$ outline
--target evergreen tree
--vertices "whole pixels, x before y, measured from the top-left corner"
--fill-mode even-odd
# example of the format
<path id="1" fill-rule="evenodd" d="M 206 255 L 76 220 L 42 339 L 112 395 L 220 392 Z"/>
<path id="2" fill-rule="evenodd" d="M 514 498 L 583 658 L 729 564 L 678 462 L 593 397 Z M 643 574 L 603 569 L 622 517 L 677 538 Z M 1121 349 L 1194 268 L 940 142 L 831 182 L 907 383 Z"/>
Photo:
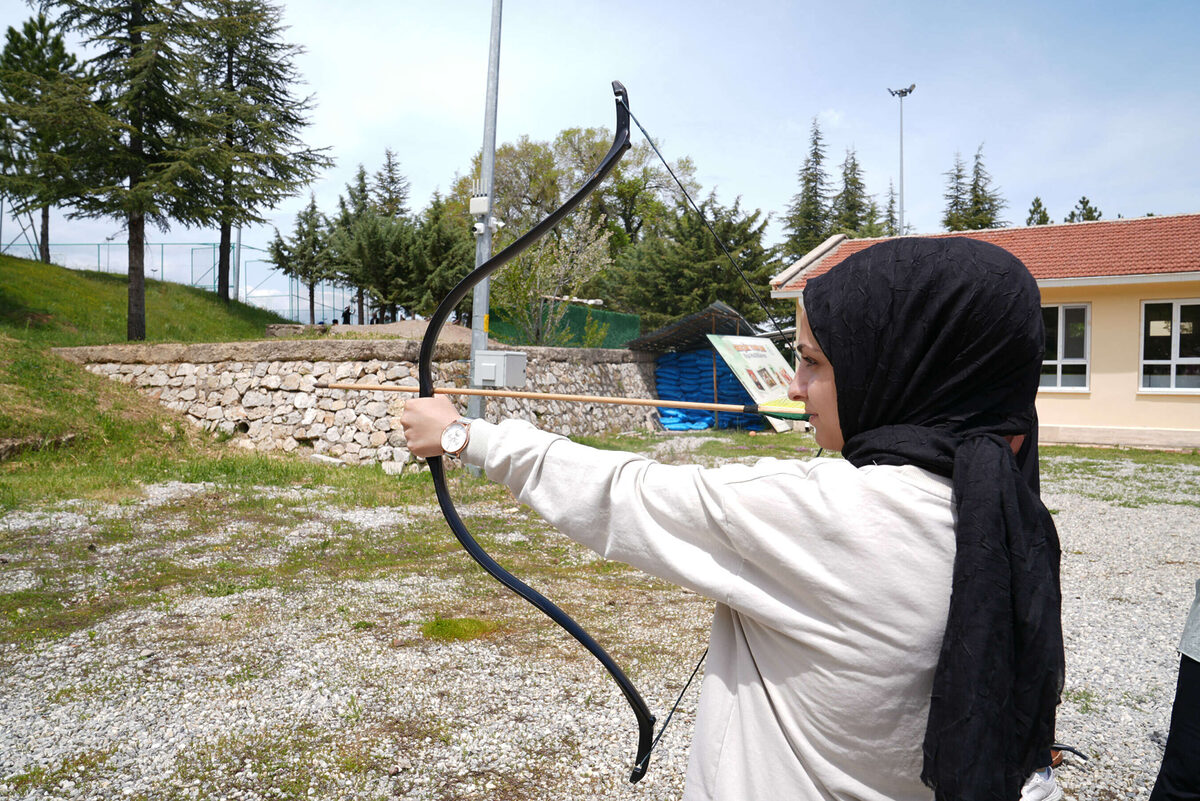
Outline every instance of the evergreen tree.
<path id="1" fill-rule="evenodd" d="M 61 11 L 60 23 L 76 31 L 97 54 L 89 62 L 101 97 L 92 109 L 102 111 L 106 124 L 96 124 L 81 156 L 88 189 L 69 199 L 77 216 L 122 218 L 127 229 L 129 274 L 127 334 L 129 340 L 144 340 L 146 335 L 144 252 L 147 221 L 166 230 L 172 220 L 189 225 L 211 224 L 220 214 L 211 202 L 209 177 L 219 170 L 218 149 L 212 146 L 212 130 L 203 119 L 187 82 L 200 68 L 188 46 L 196 35 L 195 17 L 183 0 L 45 0 L 43 7 Z"/>
<path id="2" fill-rule="evenodd" d="M 1000 213 L 1007 204 L 1003 199 L 998 188 L 992 188 L 992 179 L 983 164 L 983 148 L 982 143 L 977 150 L 973 162 L 965 229 L 970 230 L 981 230 L 1006 226 L 1006 222 L 1000 218 Z"/>
<path id="3" fill-rule="evenodd" d="M 331 263 L 339 281 L 355 289 L 355 298 L 359 321 L 365 320 L 365 292 L 371 281 L 370 267 L 360 260 L 366 253 L 367 246 L 357 247 L 354 238 L 359 235 L 373 237 L 372 247 L 380 247 L 381 241 L 373 236 L 378 232 L 371 230 L 373 222 L 367 219 L 375 215 L 366 168 L 359 163 L 352 183 L 346 185 L 346 194 L 338 197 L 338 211 L 331 223 L 329 239 Z M 375 259 L 373 253 L 369 260 Z"/>
<path id="4" fill-rule="evenodd" d="M 860 231 L 867 222 L 868 209 L 872 202 L 866 191 L 861 169 L 856 157 L 855 151 L 851 148 L 846 151 L 846 156 L 841 168 L 842 178 L 842 188 L 832 199 L 829 209 L 829 221 L 833 232 L 842 233 L 852 236 L 860 236 Z M 879 211 L 876 207 L 876 218 Z"/>
<path id="5" fill-rule="evenodd" d="M 797 260 L 821 243 L 829 234 L 828 193 L 828 177 L 823 168 L 825 153 L 821 132 L 816 117 L 812 120 L 809 152 L 798 174 L 800 190 L 794 197 L 784 218 L 784 227 L 787 237 L 783 247 L 786 259 L 793 261 Z"/>
<path id="6" fill-rule="evenodd" d="M 944 174 L 947 179 L 946 190 L 944 194 L 946 205 L 943 215 L 942 224 L 948 231 L 959 231 L 968 229 L 969 197 L 969 189 L 967 185 L 966 168 L 960 153 L 956 153 L 954 167 Z"/>
<path id="7" fill-rule="evenodd" d="M 415 274 L 423 278 L 423 292 L 416 310 L 425 315 L 432 314 L 440 302 L 474 266 L 475 245 L 470 228 L 470 218 L 463 204 L 442 198 L 437 191 L 422 216 L 415 238 L 413 252 Z M 466 316 L 469 320 L 471 299 L 469 295 L 458 308 L 457 313 L 460 319 Z"/>
<path id="8" fill-rule="evenodd" d="M 310 195 L 310 203 L 296 216 L 293 234 L 290 240 L 283 239 L 277 229 L 268 248 L 269 257 L 277 269 L 290 277 L 294 277 L 308 289 L 310 324 L 316 324 L 315 307 L 315 288 L 321 281 L 330 279 L 333 273 L 329 258 L 328 237 L 326 222 L 317 207 L 315 197 Z"/>
<path id="9" fill-rule="evenodd" d="M 618 309 L 639 313 L 644 328 L 654 329 L 679 316 L 694 313 L 719 300 L 737 308 L 750 320 L 764 320 L 765 314 L 701 220 L 693 211 L 680 205 L 672 222 L 662 236 L 647 237 L 625 252 L 616 268 L 624 293 L 614 304 Z M 764 287 L 780 266 L 773 251 L 763 243 L 767 221 L 759 210 L 748 214 L 741 210 L 739 200 L 731 207 L 723 207 L 711 193 L 701 205 L 702 211 L 751 284 Z M 786 312 L 784 305 L 776 304 L 773 313 Z M 771 303 L 765 293 L 760 293 L 761 300 Z"/>
<path id="10" fill-rule="evenodd" d="M 91 90 L 84 72 L 73 55 L 67 52 L 61 32 L 42 14 L 23 23 L 21 31 L 8 27 L 4 49 L 0 54 L 0 115 L 7 120 L 0 135 L 0 195 L 9 195 L 16 201 L 13 207 L 14 216 L 27 210 L 40 212 L 39 259 L 49 264 L 49 215 L 51 207 L 77 190 L 72 184 L 72 125 L 63 123 L 63 114 L 73 106 L 87 107 Z"/>
<path id="11" fill-rule="evenodd" d="M 1091 205 L 1087 197 L 1083 196 L 1064 220 L 1064 222 L 1069 223 L 1092 221 L 1097 221 L 1101 219 L 1102 215 L 1100 210 Z"/>
<path id="12" fill-rule="evenodd" d="M 1041 200 L 1040 196 L 1035 196 L 1030 207 L 1026 222 L 1026 226 L 1045 225 L 1051 223 L 1051 219 Z"/>
<path id="13" fill-rule="evenodd" d="M 296 97 L 293 89 L 299 80 L 295 59 L 303 50 L 283 40 L 282 10 L 270 0 L 200 0 L 205 19 L 197 28 L 197 49 L 200 57 L 199 92 L 215 134 L 219 160 L 212 175 L 212 203 L 217 210 L 220 240 L 217 284 L 220 298 L 229 301 L 231 228 L 265 221 L 260 211 L 272 208 L 315 178 L 318 170 L 333 164 L 320 150 L 307 147 L 299 137 L 312 107 L 312 99 Z"/>
<path id="14" fill-rule="evenodd" d="M 372 194 L 374 206 L 381 214 L 394 219 L 406 218 L 409 213 L 408 204 L 410 185 L 408 180 L 400 171 L 400 165 L 392 148 L 386 148 L 384 164 L 375 174 Z"/>
<path id="15" fill-rule="evenodd" d="M 884 228 L 884 236 L 892 237 L 902 234 L 898 229 L 896 193 L 892 182 L 889 178 L 888 197 L 887 204 L 883 222 Z"/>
<path id="16" fill-rule="evenodd" d="M 889 228 L 886 218 L 881 219 L 879 207 L 877 201 L 870 198 L 862 223 L 854 235 L 860 237 L 875 238 L 889 236 Z"/>

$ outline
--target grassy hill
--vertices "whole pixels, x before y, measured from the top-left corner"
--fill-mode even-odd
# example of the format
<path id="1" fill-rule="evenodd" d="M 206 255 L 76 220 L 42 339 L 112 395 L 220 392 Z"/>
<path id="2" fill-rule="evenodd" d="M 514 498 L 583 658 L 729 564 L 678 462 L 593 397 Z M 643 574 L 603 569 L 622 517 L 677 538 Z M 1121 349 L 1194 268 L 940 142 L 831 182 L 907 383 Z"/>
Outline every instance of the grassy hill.
<path id="1" fill-rule="evenodd" d="M 136 485 L 137 481 L 177 474 L 181 466 L 207 464 L 213 442 L 131 388 L 93 374 L 52 354 L 50 347 L 125 342 L 126 283 L 123 276 L 74 270 L 0 255 L 0 509 L 24 499 L 55 496 L 73 489 L 102 492 Z M 212 293 L 168 282 L 147 281 L 147 341 L 169 342 L 227 341 L 261 338 L 266 323 L 287 322 L 273 313 L 239 303 L 224 304 Z M 20 457 L 4 458 L 4 451 L 20 450 Z"/>
<path id="2" fill-rule="evenodd" d="M 124 275 L 76 270 L 0 255 L 0 334 L 41 346 L 65 346 L 119 343 L 126 341 L 127 282 Z M 262 338 L 265 324 L 290 322 L 275 313 L 235 301 L 225 304 L 213 293 L 175 283 L 146 280 L 147 342 L 216 342 Z"/>

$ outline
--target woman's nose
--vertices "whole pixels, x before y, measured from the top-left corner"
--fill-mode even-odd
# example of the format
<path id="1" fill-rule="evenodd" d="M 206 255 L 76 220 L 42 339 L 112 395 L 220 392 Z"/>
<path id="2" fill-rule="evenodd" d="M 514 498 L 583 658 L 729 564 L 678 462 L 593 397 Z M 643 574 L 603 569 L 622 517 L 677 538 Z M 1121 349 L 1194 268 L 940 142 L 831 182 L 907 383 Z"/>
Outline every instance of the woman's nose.
<path id="1" fill-rule="evenodd" d="M 795 401 L 807 401 L 807 382 L 802 380 L 801 373 L 798 369 L 787 389 L 787 395 L 790 400 Z"/>

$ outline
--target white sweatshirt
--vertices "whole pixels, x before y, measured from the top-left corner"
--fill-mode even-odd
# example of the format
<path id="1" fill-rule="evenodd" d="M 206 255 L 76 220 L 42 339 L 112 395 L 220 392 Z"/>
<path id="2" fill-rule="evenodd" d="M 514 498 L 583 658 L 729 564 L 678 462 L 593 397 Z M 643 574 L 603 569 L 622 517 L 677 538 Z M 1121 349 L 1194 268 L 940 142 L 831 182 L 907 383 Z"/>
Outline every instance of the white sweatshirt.
<path id="1" fill-rule="evenodd" d="M 933 673 L 947 617 L 955 543 L 950 481 L 915 467 L 870 466 L 859 470 L 843 460 L 784 461 L 766 458 L 753 466 L 731 465 L 715 469 L 663 465 L 633 454 L 591 449 L 515 420 L 497 425 L 476 421 L 464 460 L 479 466 L 566 535 L 605 556 L 679 584 L 717 602 L 686 782 L 685 800 L 848 799 L 903 801 L 933 797 L 919 779 Z"/>

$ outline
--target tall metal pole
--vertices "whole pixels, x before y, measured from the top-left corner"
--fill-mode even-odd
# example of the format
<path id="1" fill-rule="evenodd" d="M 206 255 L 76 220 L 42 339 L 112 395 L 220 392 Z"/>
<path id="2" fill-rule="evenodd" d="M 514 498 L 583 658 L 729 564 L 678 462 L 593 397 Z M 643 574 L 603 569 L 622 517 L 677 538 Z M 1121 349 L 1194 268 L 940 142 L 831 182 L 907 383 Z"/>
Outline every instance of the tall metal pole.
<path id="1" fill-rule="evenodd" d="M 477 268 L 491 257 L 492 241 L 492 209 L 494 201 L 494 176 L 502 4 L 502 0 L 493 0 L 490 39 L 490 50 L 486 93 L 485 122 L 481 164 L 481 188 L 487 199 L 486 210 L 478 217 L 475 264 Z M 485 279 L 475 286 L 473 293 L 472 329 L 470 355 L 472 378 L 476 372 L 476 353 L 487 348 L 490 279 Z M 485 409 L 484 398 L 472 397 L 468 403 L 468 415 L 473 418 L 483 417 Z"/>
<path id="2" fill-rule="evenodd" d="M 900 125 L 899 139 L 900 149 L 899 184 L 899 208 L 898 235 L 903 235 L 905 231 L 904 222 L 904 166 L 903 143 L 903 99 L 915 90 L 915 84 L 911 84 L 910 87 L 898 90 L 887 89 L 894 96 L 899 97 L 900 109 L 899 119 Z"/>

